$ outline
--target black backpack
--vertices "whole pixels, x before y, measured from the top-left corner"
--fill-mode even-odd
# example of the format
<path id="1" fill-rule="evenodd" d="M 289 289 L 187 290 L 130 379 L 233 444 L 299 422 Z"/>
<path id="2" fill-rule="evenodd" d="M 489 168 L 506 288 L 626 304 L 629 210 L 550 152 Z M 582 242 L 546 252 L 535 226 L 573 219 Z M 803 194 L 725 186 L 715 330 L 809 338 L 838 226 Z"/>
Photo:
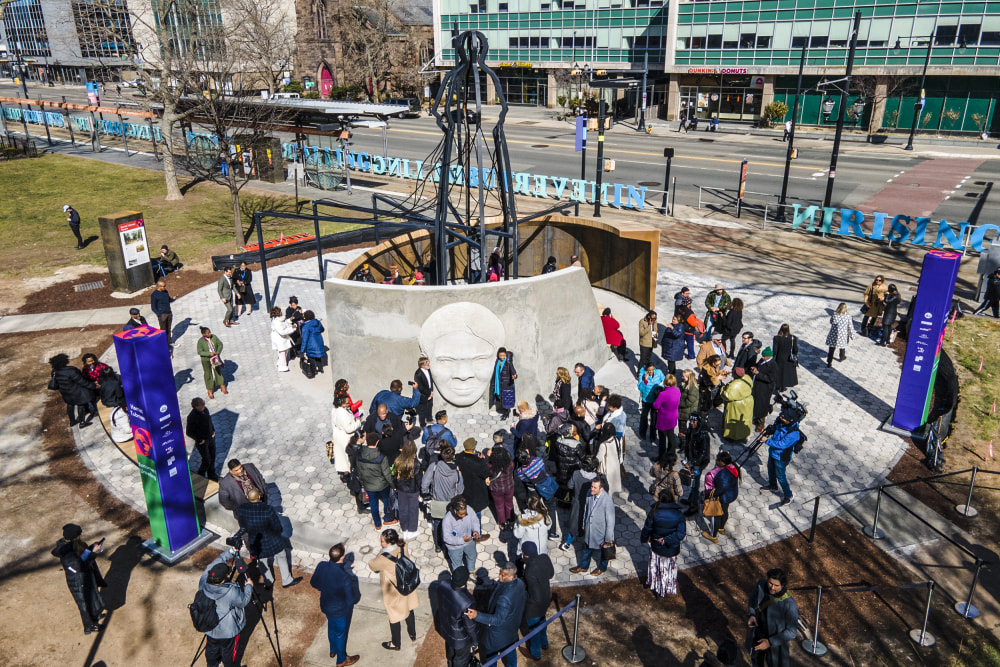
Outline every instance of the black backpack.
<path id="1" fill-rule="evenodd" d="M 416 591 L 421 582 L 418 568 L 413 561 L 401 553 L 401 555 L 397 558 L 386 553 L 386 557 L 391 561 L 395 563 L 395 568 L 396 582 L 395 586 L 398 592 L 403 595 L 408 595 Z"/>
<path id="2" fill-rule="evenodd" d="M 217 612 L 216 602 L 207 596 L 203 591 L 199 589 L 196 594 L 193 603 L 189 604 L 188 607 L 194 627 L 198 633 L 205 633 L 209 632 L 217 627 L 221 621 Z"/>

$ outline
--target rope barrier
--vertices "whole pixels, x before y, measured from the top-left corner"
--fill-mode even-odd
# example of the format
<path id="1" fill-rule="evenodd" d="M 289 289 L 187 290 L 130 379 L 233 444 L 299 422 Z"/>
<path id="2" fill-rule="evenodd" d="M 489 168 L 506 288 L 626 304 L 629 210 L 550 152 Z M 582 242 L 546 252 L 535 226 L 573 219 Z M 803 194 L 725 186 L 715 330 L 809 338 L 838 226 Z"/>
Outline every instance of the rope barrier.
<path id="1" fill-rule="evenodd" d="M 521 639 L 498 654 L 489 658 L 487 661 L 482 664 L 482 667 L 490 667 L 497 664 L 503 657 L 514 651 L 523 644 L 545 629 L 553 622 L 564 614 L 568 610 L 576 606 L 580 598 L 579 594 L 576 599 L 567 604 L 554 615 L 537 626 Z M 576 642 L 576 632 L 574 632 L 574 646 Z"/>

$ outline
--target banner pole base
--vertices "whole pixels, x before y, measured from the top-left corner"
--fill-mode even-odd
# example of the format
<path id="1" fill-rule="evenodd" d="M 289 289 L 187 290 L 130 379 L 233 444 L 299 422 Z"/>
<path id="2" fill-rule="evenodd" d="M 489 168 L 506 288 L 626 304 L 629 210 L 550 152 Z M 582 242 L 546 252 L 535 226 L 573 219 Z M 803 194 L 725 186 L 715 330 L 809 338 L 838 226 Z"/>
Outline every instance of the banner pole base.
<path id="1" fill-rule="evenodd" d="M 923 632 L 917 628 L 909 632 L 909 635 L 912 641 L 923 647 L 928 647 L 933 646 L 936 642 L 935 637 L 929 632 Z"/>
<path id="2" fill-rule="evenodd" d="M 813 655 L 821 656 L 827 653 L 827 649 L 823 643 L 810 639 L 801 641 L 801 645 L 804 651 Z"/>
<path id="3" fill-rule="evenodd" d="M 585 650 L 577 646 L 574 653 L 574 646 L 568 643 L 562 650 L 562 655 L 570 664 L 576 664 L 585 660 L 586 656 Z"/>
<path id="4" fill-rule="evenodd" d="M 961 615 L 966 618 L 977 618 L 980 614 L 979 610 L 974 605 L 963 602 L 955 603 L 955 610 Z"/>
<path id="5" fill-rule="evenodd" d="M 214 542 L 219 536 L 208 530 L 203 530 L 198 537 L 174 551 L 170 551 L 169 548 L 159 544 L 151 538 L 143 542 L 142 547 L 146 550 L 154 557 L 170 565 L 176 564 L 195 552 Z"/>
<path id="6" fill-rule="evenodd" d="M 885 534 L 882 529 L 875 528 L 874 526 L 866 526 L 861 530 L 865 535 L 871 538 L 876 540 L 884 538 Z"/>
<path id="7" fill-rule="evenodd" d="M 975 517 L 978 515 L 978 511 L 970 505 L 966 505 L 962 504 L 955 507 L 955 510 L 962 515 L 969 518 Z"/>

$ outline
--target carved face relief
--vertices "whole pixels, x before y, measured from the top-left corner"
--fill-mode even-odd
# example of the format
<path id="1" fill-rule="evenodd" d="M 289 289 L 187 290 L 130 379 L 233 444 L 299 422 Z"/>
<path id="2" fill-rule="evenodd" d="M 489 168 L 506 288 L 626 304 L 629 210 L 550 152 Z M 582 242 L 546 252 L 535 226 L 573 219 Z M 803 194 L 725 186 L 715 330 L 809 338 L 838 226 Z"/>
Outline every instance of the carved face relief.
<path id="1" fill-rule="evenodd" d="M 447 403 L 460 407 L 471 406 L 484 396 L 492 376 L 497 347 L 504 346 L 505 330 L 498 317 L 482 305 L 469 302 L 459 302 L 444 306 L 433 312 L 422 325 L 419 341 L 421 350 L 430 360 L 430 369 L 436 392 Z"/>

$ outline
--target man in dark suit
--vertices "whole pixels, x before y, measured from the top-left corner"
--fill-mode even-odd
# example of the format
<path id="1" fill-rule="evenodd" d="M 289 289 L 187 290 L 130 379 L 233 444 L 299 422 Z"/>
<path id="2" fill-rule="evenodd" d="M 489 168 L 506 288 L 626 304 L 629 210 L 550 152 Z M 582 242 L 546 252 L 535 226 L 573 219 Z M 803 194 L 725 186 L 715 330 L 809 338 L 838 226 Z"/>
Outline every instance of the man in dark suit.
<path id="1" fill-rule="evenodd" d="M 437 605 L 433 607 L 435 611 L 435 627 L 445 641 L 446 657 L 449 667 L 468 667 L 472 657 L 472 649 L 478 642 L 475 622 L 465 615 L 466 611 L 474 607 L 475 601 L 467 587 L 469 576 L 468 569 L 462 564 L 452 572 L 450 580 L 439 581 L 432 584 L 432 588 L 436 587 Z"/>
<path id="2" fill-rule="evenodd" d="M 348 635 L 354 607 L 361 599 L 358 578 L 344 562 L 346 553 L 343 543 L 338 543 L 329 549 L 329 560 L 318 564 L 311 579 L 311 585 L 320 591 L 320 606 L 328 621 L 328 634 L 330 642 L 330 657 L 336 659 L 337 667 L 347 667 L 359 661 L 360 655 L 348 655 L 347 650 Z"/>
<path id="3" fill-rule="evenodd" d="M 287 542 L 282 533 L 282 525 L 275 510 L 262 500 L 263 496 L 255 487 L 247 491 L 246 502 L 240 505 L 237 512 L 237 517 L 240 527 L 247 531 L 246 544 L 249 551 L 257 560 L 268 586 L 273 585 L 274 579 L 273 570 L 276 564 L 282 579 L 282 585 L 285 589 L 300 582 L 302 577 L 292 578 L 287 551 Z M 263 567 L 265 559 L 268 567 Z"/>
<path id="4" fill-rule="evenodd" d="M 420 401 L 416 409 L 419 419 L 420 427 L 424 429 L 431 420 L 433 408 L 433 380 L 429 369 L 430 363 L 427 357 L 421 356 L 418 361 L 418 369 L 414 374 L 414 381 L 420 396 Z"/>
<path id="5" fill-rule="evenodd" d="M 256 488 L 266 502 L 266 483 L 261 473 L 253 463 L 242 464 L 239 460 L 234 458 L 229 461 L 227 465 L 229 472 L 219 483 L 219 502 L 225 508 L 233 512 L 234 516 L 238 519 L 237 510 L 240 505 L 246 502 L 250 488 Z"/>
<path id="6" fill-rule="evenodd" d="M 483 625 L 481 629 L 481 645 L 483 662 L 500 652 L 518 640 L 518 630 L 522 620 L 527 597 L 524 582 L 516 578 L 516 565 L 509 560 L 501 569 L 498 582 L 491 595 L 486 611 L 478 612 L 474 609 L 470 609 L 465 612 L 466 616 Z M 503 662 L 506 667 L 517 667 L 517 651 L 504 655 Z"/>
<path id="7" fill-rule="evenodd" d="M 215 432 L 210 413 L 206 406 L 204 399 L 197 397 L 191 401 L 192 410 L 186 419 L 186 435 L 194 440 L 195 447 L 201 456 L 202 461 L 197 473 L 211 480 L 219 482 L 219 478 L 215 470 L 216 447 L 215 442 Z"/>
<path id="8" fill-rule="evenodd" d="M 226 309 L 223 322 L 226 327 L 231 327 L 232 324 L 239 324 L 235 321 L 234 312 L 234 292 L 235 290 L 233 277 L 234 267 L 230 267 L 225 269 L 217 284 L 217 292 L 220 299 Z"/>
<path id="9" fill-rule="evenodd" d="M 134 307 L 129 310 L 130 318 L 123 327 L 123 331 L 127 331 L 138 327 L 147 325 L 146 319 L 140 314 L 140 310 Z"/>
<path id="10" fill-rule="evenodd" d="M 749 373 L 756 363 L 758 354 L 761 348 L 761 344 L 754 340 L 754 333 L 747 331 L 742 333 L 741 345 L 734 358 L 733 368 L 744 368 L 745 372 Z"/>
<path id="11" fill-rule="evenodd" d="M 386 404 L 376 404 L 375 410 L 368 415 L 362 430 L 367 434 L 376 434 L 379 438 L 378 450 L 389 459 L 392 464 L 400 453 L 407 430 L 400 417 L 389 411 Z"/>

